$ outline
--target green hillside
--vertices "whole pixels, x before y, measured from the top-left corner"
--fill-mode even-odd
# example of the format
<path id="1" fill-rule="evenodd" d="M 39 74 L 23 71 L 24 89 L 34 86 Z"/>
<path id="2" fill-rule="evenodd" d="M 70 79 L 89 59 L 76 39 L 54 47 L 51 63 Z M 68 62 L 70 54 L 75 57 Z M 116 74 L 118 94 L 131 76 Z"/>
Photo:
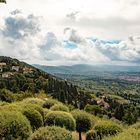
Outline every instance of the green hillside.
<path id="1" fill-rule="evenodd" d="M 26 64 L 28 63 L 20 62 L 19 60 L 10 58 L 11 57 L 5 57 L 1 56 L 0 59 L 0 89 L 5 88 L 15 93 L 22 91 L 24 92 L 27 91 L 35 93 L 37 93 L 39 90 L 44 89 L 47 83 L 47 79 L 49 78 L 49 74 L 47 74 L 40 70 L 35 68 L 30 65 Z"/>
<path id="2" fill-rule="evenodd" d="M 132 96 L 127 95 L 128 98 L 119 94 L 113 94 L 99 83 L 102 88 L 98 88 L 98 92 L 94 92 L 93 90 L 89 90 L 88 87 L 89 82 L 83 84 L 84 87 L 73 82 L 61 79 L 44 72 L 26 63 L 19 61 L 19 60 L 1 56 L 0 59 L 0 139 L 5 140 L 79 140 L 139 140 L 140 132 L 139 130 L 140 108 L 139 102 L 136 102 Z M 92 87 L 97 88 L 96 84 Z M 80 84 L 81 79 L 78 79 L 79 82 Z M 122 91 L 118 89 L 117 92 Z M 118 86 L 117 88 L 122 88 Z"/>
<path id="3" fill-rule="evenodd" d="M 20 95 L 18 94 L 23 95 L 23 92 L 30 95 L 35 96 L 39 96 L 37 95 L 41 92 L 39 91 L 43 91 L 45 95 L 48 94 L 48 95 L 58 99 L 58 100 L 68 104 L 75 105 L 73 106 L 78 107 L 80 103 L 81 102 L 82 102 L 81 106 L 82 108 L 87 104 L 88 98 L 90 101 L 90 95 L 85 92 L 81 91 L 78 91 L 77 87 L 68 82 L 64 80 L 60 80 L 60 79 L 55 77 L 29 65 L 23 62 L 18 61 L 17 59 L 13 59 L 8 57 L 0 57 L 0 89 L 2 90 L 1 93 L 5 93 L 8 89 L 9 90 L 7 97 L 9 94 L 11 95 L 9 92 L 13 92 L 15 94 Z M 7 98 L 2 96 L 4 94 L 1 94 L 1 99 L 4 99 L 2 100 L 7 101 L 8 100 L 3 98 Z"/>

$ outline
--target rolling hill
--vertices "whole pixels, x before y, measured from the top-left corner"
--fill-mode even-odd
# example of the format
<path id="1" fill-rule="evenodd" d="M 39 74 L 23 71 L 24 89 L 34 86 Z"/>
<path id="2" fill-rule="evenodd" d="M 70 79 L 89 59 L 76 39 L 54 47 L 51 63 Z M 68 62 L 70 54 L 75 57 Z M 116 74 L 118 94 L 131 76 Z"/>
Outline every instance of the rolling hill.
<path id="1" fill-rule="evenodd" d="M 49 73 L 56 74 L 54 73 L 66 74 L 70 74 L 87 75 L 91 75 L 96 73 L 111 72 L 140 72 L 140 66 L 128 66 L 112 65 L 86 65 L 82 64 L 69 66 L 47 66 L 35 64 L 36 65 L 32 65 L 44 71 L 45 71 Z"/>

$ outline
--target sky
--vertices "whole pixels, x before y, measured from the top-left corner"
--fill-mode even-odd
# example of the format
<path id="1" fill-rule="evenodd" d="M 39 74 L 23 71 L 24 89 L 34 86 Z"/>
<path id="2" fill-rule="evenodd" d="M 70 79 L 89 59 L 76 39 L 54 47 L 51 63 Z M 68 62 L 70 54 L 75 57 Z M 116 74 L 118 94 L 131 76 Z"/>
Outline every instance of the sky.
<path id="1" fill-rule="evenodd" d="M 7 4 L 0 3 L 0 55 L 13 57 L 31 64 L 56 65 L 63 65 L 86 64 L 106 64 L 129 65 L 140 65 L 140 0 L 37 0 L 7 0 Z"/>

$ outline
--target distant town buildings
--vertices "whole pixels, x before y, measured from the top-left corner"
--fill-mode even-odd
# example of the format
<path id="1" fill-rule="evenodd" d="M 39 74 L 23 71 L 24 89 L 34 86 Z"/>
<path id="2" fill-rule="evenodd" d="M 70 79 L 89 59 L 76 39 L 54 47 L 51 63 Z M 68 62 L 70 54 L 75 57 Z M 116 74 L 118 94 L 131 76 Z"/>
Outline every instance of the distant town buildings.
<path id="1" fill-rule="evenodd" d="M 12 72 L 5 72 L 3 73 L 2 73 L 1 77 L 6 78 L 10 77 L 14 75 Z"/>
<path id="2" fill-rule="evenodd" d="M 97 105 L 99 105 L 99 106 L 104 108 L 105 109 L 109 109 L 110 107 L 110 105 L 102 99 L 101 99 L 97 101 Z"/>
<path id="3" fill-rule="evenodd" d="M 10 66 L 10 67 L 9 69 L 9 65 L 5 64 L 7 63 L 1 62 L 0 63 L 0 77 L 7 78 L 12 76 L 18 72 L 25 74 L 30 73 L 34 72 L 33 71 L 33 69 L 29 67 L 28 67 L 24 66 L 26 67 L 20 66 L 22 67 L 18 66 Z M 8 69 L 5 70 L 4 67 L 6 68 L 7 65 Z"/>
<path id="4" fill-rule="evenodd" d="M 6 63 L 0 63 L 0 72 L 3 72 L 3 66 L 6 66 Z"/>
<path id="5" fill-rule="evenodd" d="M 20 67 L 18 66 L 12 66 L 12 70 L 14 70 L 18 72 Z"/>
<path id="6" fill-rule="evenodd" d="M 31 73 L 33 72 L 32 68 L 26 67 L 25 68 L 24 66 L 23 71 L 24 74 Z"/>

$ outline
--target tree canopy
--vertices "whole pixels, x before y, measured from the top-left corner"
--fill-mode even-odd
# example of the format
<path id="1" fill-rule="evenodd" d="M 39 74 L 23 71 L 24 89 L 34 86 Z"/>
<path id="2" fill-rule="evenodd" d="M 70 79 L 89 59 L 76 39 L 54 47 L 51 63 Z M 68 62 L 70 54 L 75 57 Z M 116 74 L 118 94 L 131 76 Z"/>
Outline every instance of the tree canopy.
<path id="1" fill-rule="evenodd" d="M 0 3 L 6 3 L 6 0 L 0 0 Z"/>

